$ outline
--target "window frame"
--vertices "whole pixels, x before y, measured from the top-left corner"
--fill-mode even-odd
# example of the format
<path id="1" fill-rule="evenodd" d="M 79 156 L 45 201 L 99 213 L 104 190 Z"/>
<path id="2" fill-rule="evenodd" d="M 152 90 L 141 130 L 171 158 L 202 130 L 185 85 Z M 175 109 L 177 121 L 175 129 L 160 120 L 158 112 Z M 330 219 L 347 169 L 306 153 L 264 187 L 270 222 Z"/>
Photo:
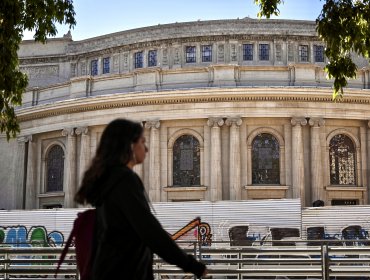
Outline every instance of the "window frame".
<path id="1" fill-rule="evenodd" d="M 307 44 L 301 44 L 298 46 L 298 50 L 299 60 L 301 62 L 309 62 L 309 45 Z"/>
<path id="2" fill-rule="evenodd" d="M 203 45 L 201 46 L 202 58 L 202 62 L 207 63 L 211 63 L 213 58 L 213 51 L 212 44 L 207 44 L 209 45 Z M 205 48 L 207 48 L 208 46 L 209 50 L 205 50 Z M 209 55 L 204 55 L 207 54 Z"/>
<path id="3" fill-rule="evenodd" d="M 270 61 L 270 44 L 268 43 L 259 43 L 258 51 L 259 57 L 259 61 Z M 263 47 L 267 47 L 267 55 L 266 53 L 266 49 L 263 49 Z"/>
<path id="4" fill-rule="evenodd" d="M 149 50 L 148 53 L 148 67 L 155 67 L 158 65 L 158 61 L 157 57 L 158 58 L 157 54 L 158 54 L 157 50 L 152 49 L 154 50 Z M 152 58 L 154 57 L 154 64 L 152 64 L 153 62 L 153 60 L 150 59 Z M 151 56 L 151 54 L 156 54 L 153 56 Z"/>
<path id="5" fill-rule="evenodd" d="M 65 162 L 66 158 L 66 151 L 64 146 L 58 141 L 52 141 L 46 148 L 44 153 L 43 162 L 43 170 L 44 168 L 43 177 L 43 188 L 42 193 L 48 194 L 53 193 L 64 193 L 66 181 L 65 183 L 65 171 L 66 166 Z M 59 146 L 62 149 L 63 153 L 63 171 L 62 176 L 63 180 L 62 185 L 62 189 L 60 190 L 48 190 L 48 157 L 50 152 L 55 146 Z"/>
<path id="6" fill-rule="evenodd" d="M 91 76 L 97 76 L 98 74 L 98 59 L 93 59 L 92 61 L 91 59 L 90 66 L 90 72 Z"/>
<path id="7" fill-rule="evenodd" d="M 196 46 L 185 46 L 185 62 L 188 63 L 196 63 L 196 54 L 197 56 L 196 50 Z"/>
<path id="8" fill-rule="evenodd" d="M 322 45 L 314 45 L 314 61 L 318 63 L 324 63 L 325 61 L 325 47 Z M 322 61 L 318 60 L 318 49 L 322 49 L 321 56 L 322 54 Z"/>
<path id="9" fill-rule="evenodd" d="M 144 67 L 144 58 L 143 60 L 144 52 L 142 51 L 138 51 L 134 53 L 134 68 L 136 69 L 140 69 Z"/>
<path id="10" fill-rule="evenodd" d="M 245 43 L 243 44 L 242 45 L 242 51 L 243 57 L 243 61 L 253 61 L 254 57 L 254 44 L 252 43 Z M 251 52 L 248 56 L 247 51 L 247 47 L 251 47 L 250 52 L 251 50 Z"/>

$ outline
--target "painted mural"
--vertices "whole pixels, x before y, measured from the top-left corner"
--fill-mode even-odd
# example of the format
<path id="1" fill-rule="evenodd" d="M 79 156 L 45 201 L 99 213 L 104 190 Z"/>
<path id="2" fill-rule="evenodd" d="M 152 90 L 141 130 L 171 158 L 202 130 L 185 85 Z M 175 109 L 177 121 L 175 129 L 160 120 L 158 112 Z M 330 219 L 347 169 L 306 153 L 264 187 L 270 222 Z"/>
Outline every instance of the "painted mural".
<path id="1" fill-rule="evenodd" d="M 64 242 L 64 237 L 62 233 L 58 231 L 52 231 L 48 233 L 44 226 L 33 226 L 27 230 L 27 226 L 20 225 L 18 226 L 0 227 L 0 245 L 4 247 L 5 246 L 18 247 L 62 247 Z"/>

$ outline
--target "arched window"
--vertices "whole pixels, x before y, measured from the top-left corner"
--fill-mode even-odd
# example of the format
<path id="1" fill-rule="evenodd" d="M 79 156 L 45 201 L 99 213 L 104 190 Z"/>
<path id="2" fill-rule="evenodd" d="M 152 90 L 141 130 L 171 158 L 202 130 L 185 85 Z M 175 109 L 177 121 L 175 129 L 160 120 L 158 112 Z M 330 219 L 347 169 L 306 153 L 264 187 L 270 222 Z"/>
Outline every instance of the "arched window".
<path id="1" fill-rule="evenodd" d="M 333 137 L 330 141 L 329 147 L 330 167 L 330 183 L 334 185 L 356 185 L 356 175 L 355 168 L 356 170 L 355 157 L 355 148 L 353 143 L 351 139 L 347 136 L 343 134 L 338 134 Z"/>
<path id="2" fill-rule="evenodd" d="M 173 146 L 173 186 L 200 186 L 200 147 L 199 142 L 194 136 L 190 135 L 183 135 L 178 138 L 175 142 Z"/>
<path id="3" fill-rule="evenodd" d="M 52 192 L 63 191 L 64 164 L 64 152 L 61 146 L 57 145 L 52 146 L 47 154 L 46 161 L 46 192 Z"/>
<path id="4" fill-rule="evenodd" d="M 280 171 L 279 160 L 280 162 L 279 144 L 277 140 L 273 135 L 266 133 L 261 133 L 255 137 L 252 143 L 252 184 L 280 184 Z"/>

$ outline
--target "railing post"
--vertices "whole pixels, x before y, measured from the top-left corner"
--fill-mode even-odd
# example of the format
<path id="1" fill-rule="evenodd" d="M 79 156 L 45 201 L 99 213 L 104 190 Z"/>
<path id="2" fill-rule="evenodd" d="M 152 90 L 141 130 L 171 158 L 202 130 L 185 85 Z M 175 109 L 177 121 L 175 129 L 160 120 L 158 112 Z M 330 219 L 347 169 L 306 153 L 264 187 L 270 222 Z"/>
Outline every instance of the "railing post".
<path id="1" fill-rule="evenodd" d="M 329 262 L 328 249 L 328 245 L 326 244 L 322 244 L 321 249 L 322 267 L 322 280 L 329 280 Z"/>
<path id="2" fill-rule="evenodd" d="M 9 255 L 8 253 L 5 253 L 4 260 L 5 260 L 4 267 L 5 271 L 7 271 L 9 267 L 10 262 L 6 262 L 10 260 Z M 7 273 L 4 274 L 4 279 L 8 279 L 9 278 Z"/>
<path id="3" fill-rule="evenodd" d="M 194 242 L 193 245 L 193 253 L 195 260 L 197 257 L 197 248 L 196 248 L 197 246 L 197 242 Z M 196 280 L 197 279 L 195 275 L 194 276 L 194 280 Z"/>

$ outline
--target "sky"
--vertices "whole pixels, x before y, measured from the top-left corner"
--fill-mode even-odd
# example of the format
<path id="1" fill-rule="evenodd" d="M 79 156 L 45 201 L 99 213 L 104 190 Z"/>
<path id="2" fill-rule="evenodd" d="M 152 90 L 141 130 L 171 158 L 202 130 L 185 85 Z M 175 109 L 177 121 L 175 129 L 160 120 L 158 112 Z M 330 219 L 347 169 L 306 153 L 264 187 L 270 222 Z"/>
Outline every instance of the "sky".
<path id="1" fill-rule="evenodd" d="M 258 6 L 254 4 L 254 0 L 154 0 L 73 0 L 76 16 L 77 25 L 71 31 L 73 40 L 76 41 L 116 32 L 142 27 L 161 24 L 202 20 L 232 19 L 248 17 L 256 19 L 258 11 Z M 279 7 L 280 11 L 279 19 L 288 19 L 315 20 L 320 13 L 323 3 L 321 0 L 284 0 L 284 4 Z M 56 37 L 61 37 L 68 32 L 68 27 L 58 25 L 58 33 Z M 33 33 L 27 31 L 24 35 L 23 39 L 33 39 Z"/>

